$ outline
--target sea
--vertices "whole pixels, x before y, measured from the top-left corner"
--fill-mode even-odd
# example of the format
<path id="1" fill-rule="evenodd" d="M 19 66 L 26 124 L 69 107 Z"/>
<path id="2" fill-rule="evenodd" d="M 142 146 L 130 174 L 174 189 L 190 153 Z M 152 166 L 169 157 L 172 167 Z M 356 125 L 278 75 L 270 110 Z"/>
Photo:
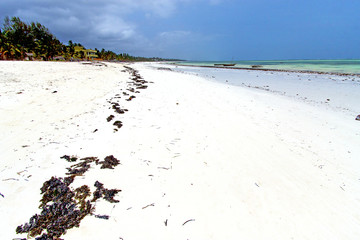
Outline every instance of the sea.
<path id="1" fill-rule="evenodd" d="M 176 63 L 181 65 L 202 66 L 214 66 L 217 64 L 236 64 L 233 66 L 227 66 L 230 68 L 241 68 L 264 69 L 289 70 L 292 71 L 312 71 L 316 72 L 337 73 L 356 74 L 360 74 L 360 59 L 353 59 L 349 60 L 268 60 L 234 61 L 219 62 L 217 61 L 188 61 L 178 62 Z"/>

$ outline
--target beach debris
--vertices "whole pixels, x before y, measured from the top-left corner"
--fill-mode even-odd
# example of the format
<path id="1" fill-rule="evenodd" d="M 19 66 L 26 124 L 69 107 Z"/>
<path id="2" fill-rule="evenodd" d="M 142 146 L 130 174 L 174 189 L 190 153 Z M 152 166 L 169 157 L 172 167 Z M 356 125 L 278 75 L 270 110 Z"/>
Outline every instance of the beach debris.
<path id="1" fill-rule="evenodd" d="M 151 203 L 153 204 L 149 204 L 143 207 L 142 209 L 145 209 L 151 206 L 155 206 L 155 203 Z"/>
<path id="2" fill-rule="evenodd" d="M 107 215 L 94 215 L 96 218 L 108 220 L 109 218 L 109 216 Z"/>
<path id="3" fill-rule="evenodd" d="M 120 202 L 113 197 L 122 190 L 116 189 L 106 189 L 103 184 L 97 181 L 95 183 L 96 190 L 92 193 L 88 185 L 83 185 L 75 189 L 69 187 L 74 181 L 76 177 L 85 173 L 90 167 L 91 163 L 102 164 L 102 168 L 112 168 L 121 162 L 111 155 L 105 158 L 101 163 L 97 157 L 91 157 L 81 158 L 80 162 L 71 166 L 66 174 L 71 176 L 60 178 L 52 176 L 50 180 L 44 182 L 40 190 L 42 195 L 40 202 L 39 208 L 42 209 L 41 213 L 33 215 L 29 220 L 29 222 L 19 226 L 16 229 L 16 234 L 27 233 L 29 237 L 36 237 L 35 240 L 51 240 L 56 239 L 60 240 L 60 236 L 66 233 L 67 230 L 74 227 L 79 227 L 81 221 L 85 216 L 92 215 L 97 218 L 108 220 L 109 215 L 97 215 L 93 214 L 96 206 L 90 203 L 102 198 L 112 203 Z M 73 156 L 65 155 L 62 158 L 70 162 L 74 162 L 79 159 Z M 90 201 L 91 194 L 94 198 Z"/>
<path id="4" fill-rule="evenodd" d="M 149 86 L 143 85 L 141 86 L 135 87 L 138 89 L 145 89 Z"/>
<path id="5" fill-rule="evenodd" d="M 118 126 L 116 127 L 121 128 L 123 125 L 121 121 L 115 121 L 113 125 Z"/>
<path id="6" fill-rule="evenodd" d="M 78 158 L 74 156 L 71 156 L 65 155 L 59 158 L 64 159 L 68 161 L 69 162 L 73 162 L 77 161 Z"/>
<path id="7" fill-rule="evenodd" d="M 73 165 L 66 169 L 69 171 L 65 174 L 67 175 L 71 175 L 80 176 L 84 174 L 90 167 L 90 163 L 95 162 L 97 165 L 99 161 L 99 159 L 95 157 L 88 157 L 80 159 L 81 161 L 82 162 Z"/>
<path id="8" fill-rule="evenodd" d="M 93 211 L 93 207 L 91 206 L 90 201 L 85 201 L 87 194 L 78 195 L 78 192 L 84 191 L 78 189 L 88 189 L 88 186 L 83 186 L 73 191 L 69 187 L 70 183 L 61 178 L 52 177 L 52 178 L 44 183 L 41 189 L 41 194 L 43 194 L 40 207 L 42 210 L 41 214 L 36 214 L 31 217 L 28 223 L 21 225 L 16 228 L 16 233 L 27 233 L 31 238 L 41 234 L 41 237 L 35 239 L 58 239 L 61 235 L 65 234 L 68 229 L 79 226 L 82 219 Z M 80 209 L 78 204 L 78 203 L 80 203 Z"/>
<path id="9" fill-rule="evenodd" d="M 165 167 L 158 167 L 158 169 L 170 170 L 169 169 L 171 168 Z"/>
<path id="10" fill-rule="evenodd" d="M 183 226 L 187 223 L 193 221 L 195 221 L 195 219 L 190 219 L 186 221 L 182 224 Z"/>
<path id="11" fill-rule="evenodd" d="M 107 119 L 107 122 L 109 122 L 113 120 L 115 116 L 114 115 L 110 115 Z"/>
<path id="12" fill-rule="evenodd" d="M 115 203 L 119 202 L 119 200 L 115 200 L 114 197 L 117 193 L 121 191 L 122 190 L 116 189 L 110 189 L 110 190 L 103 187 L 103 184 L 98 181 L 96 181 L 94 185 L 96 188 L 95 192 L 93 194 L 93 198 L 90 202 L 94 202 L 99 199 L 102 198 L 110 202 L 111 203 Z"/>
<path id="13" fill-rule="evenodd" d="M 127 111 L 129 110 L 125 109 L 121 109 L 120 105 L 119 104 L 119 103 L 114 102 L 110 103 L 112 104 L 112 107 L 116 113 L 121 114 L 123 114 Z"/>
<path id="14" fill-rule="evenodd" d="M 67 167 L 68 173 L 65 174 L 69 175 L 78 175 L 78 176 L 82 175 L 90 168 L 90 164 L 89 164 L 86 162 L 82 162 L 80 163 L 72 166 L 72 167 L 68 168 Z"/>
<path id="15" fill-rule="evenodd" d="M 360 115 L 359 115 L 354 119 L 360 121 Z"/>
<path id="16" fill-rule="evenodd" d="M 120 161 L 117 159 L 112 155 L 105 157 L 104 161 L 99 162 L 98 164 L 101 164 L 101 167 L 99 168 L 103 169 L 107 168 L 110 169 L 114 169 L 114 167 L 118 165 L 119 163 L 120 165 Z"/>
<path id="17" fill-rule="evenodd" d="M 164 222 L 164 223 L 166 227 L 168 223 L 168 219 L 167 218 Z"/>
<path id="18" fill-rule="evenodd" d="M 13 178 L 8 178 L 6 179 L 1 180 L 4 181 L 8 181 L 12 180 L 15 181 L 19 181 L 19 179 Z"/>
<path id="19" fill-rule="evenodd" d="M 131 96 L 127 99 L 126 100 L 126 101 L 130 101 L 135 98 L 137 97 L 133 95 Z"/>
<path id="20" fill-rule="evenodd" d="M 135 93 L 133 94 L 140 93 L 137 89 L 145 89 L 149 86 L 146 85 L 148 82 L 144 80 L 140 74 L 139 75 L 138 71 L 128 66 L 124 66 L 125 70 L 121 71 L 124 72 L 128 72 L 130 75 L 130 81 L 127 82 L 127 86 L 126 90 L 131 93 Z M 114 113 L 123 114 L 128 111 L 127 109 L 123 109 L 120 105 L 118 100 L 122 98 L 121 97 L 119 93 L 107 101 L 111 104 L 111 108 L 116 112 Z M 125 99 L 127 101 L 131 101 L 136 98 L 136 96 L 128 93 L 122 89 L 120 89 L 122 92 L 123 96 L 130 96 Z M 121 121 L 116 121 L 113 125 L 117 126 L 117 130 L 115 127 L 114 132 L 117 132 L 123 125 Z M 112 121 L 115 117 L 111 114 L 107 119 L 108 122 Z"/>
<path id="21" fill-rule="evenodd" d="M 0 192 L 0 197 L 1 195 L 4 199 L 6 197 Z"/>

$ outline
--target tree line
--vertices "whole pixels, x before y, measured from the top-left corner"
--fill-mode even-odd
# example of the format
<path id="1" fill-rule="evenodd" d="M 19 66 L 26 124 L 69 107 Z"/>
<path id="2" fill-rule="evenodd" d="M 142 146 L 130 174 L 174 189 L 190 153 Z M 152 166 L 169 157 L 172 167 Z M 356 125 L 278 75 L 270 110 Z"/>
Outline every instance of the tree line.
<path id="1" fill-rule="evenodd" d="M 75 47 L 84 47 L 79 43 L 74 43 L 70 40 L 67 45 L 62 43 L 43 25 L 37 22 L 32 22 L 28 24 L 24 22 L 18 17 L 5 17 L 3 25 L 0 29 L 0 59 L 13 60 L 11 59 L 20 60 L 28 58 L 32 58 L 40 60 L 53 60 L 55 57 L 67 60 L 76 59 L 84 59 L 84 51 L 75 51 Z M 115 52 L 103 49 L 99 50 L 95 48 L 98 58 L 104 60 L 135 61 L 163 60 L 165 59 L 155 58 L 133 57 L 126 53 L 116 54 Z"/>

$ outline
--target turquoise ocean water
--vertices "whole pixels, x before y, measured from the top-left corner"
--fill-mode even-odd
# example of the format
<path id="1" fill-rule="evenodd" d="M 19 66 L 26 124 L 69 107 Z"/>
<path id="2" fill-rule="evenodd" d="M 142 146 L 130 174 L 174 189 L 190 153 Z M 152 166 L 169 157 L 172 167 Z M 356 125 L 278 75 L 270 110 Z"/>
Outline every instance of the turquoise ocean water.
<path id="1" fill-rule="evenodd" d="M 190 61 L 180 62 L 179 64 L 183 65 L 206 66 L 213 66 L 216 64 L 235 64 L 235 66 L 230 66 L 233 68 L 243 68 L 266 69 L 277 69 L 281 70 L 304 71 L 329 72 L 332 73 L 339 73 L 360 74 L 360 59 L 358 60 L 275 60 L 253 61 L 236 61 L 222 62 L 206 61 L 202 62 L 198 61 Z"/>

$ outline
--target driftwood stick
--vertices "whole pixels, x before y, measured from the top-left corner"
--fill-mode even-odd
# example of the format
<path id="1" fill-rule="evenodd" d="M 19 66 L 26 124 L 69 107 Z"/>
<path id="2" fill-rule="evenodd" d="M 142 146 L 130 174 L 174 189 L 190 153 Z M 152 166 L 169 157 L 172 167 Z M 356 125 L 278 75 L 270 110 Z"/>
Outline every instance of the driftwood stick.
<path id="1" fill-rule="evenodd" d="M 156 205 L 154 204 L 156 203 L 151 203 L 153 204 L 150 204 L 142 208 L 143 209 L 147 208 L 148 207 Z"/>
<path id="2" fill-rule="evenodd" d="M 191 221 L 195 221 L 195 219 L 190 219 L 186 221 L 182 224 L 183 226 L 187 223 Z"/>

